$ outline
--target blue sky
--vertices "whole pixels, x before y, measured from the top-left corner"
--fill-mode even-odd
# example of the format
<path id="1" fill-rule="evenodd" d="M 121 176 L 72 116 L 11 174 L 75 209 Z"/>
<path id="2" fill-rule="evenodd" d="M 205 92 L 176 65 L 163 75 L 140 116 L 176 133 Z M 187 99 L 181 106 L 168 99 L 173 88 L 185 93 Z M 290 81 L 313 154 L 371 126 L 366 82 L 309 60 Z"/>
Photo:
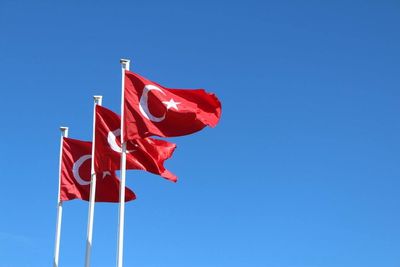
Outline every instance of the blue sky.
<path id="1" fill-rule="evenodd" d="M 1 191 L 0 200 L 0 267 L 50 266 L 53 258 L 58 176 L 59 126 L 70 126 L 70 137 L 91 140 L 93 94 L 103 94 L 103 105 L 120 112 L 120 57 L 132 59 L 131 69 L 167 87 L 204 88 L 218 95 L 223 105 L 222 119 L 215 129 L 208 128 L 193 135 L 171 139 L 179 145 L 175 155 L 166 165 L 179 176 L 179 183 L 174 184 L 154 175 L 138 171 L 128 172 L 127 183 L 137 194 L 139 200 L 126 204 L 125 266 L 158 267 L 265 267 L 400 267 L 400 124 L 400 78 L 400 5 L 398 1 L 221 1 L 129 1 L 119 2 L 99 1 L 91 3 L 41 1 L 4 1 L 0 3 L 1 140 L 0 145 Z M 60 267 L 83 266 L 84 260 L 88 203 L 76 200 L 65 203 L 61 238 Z M 113 204 L 97 204 L 95 210 L 92 267 L 115 266 L 118 208 Z"/>

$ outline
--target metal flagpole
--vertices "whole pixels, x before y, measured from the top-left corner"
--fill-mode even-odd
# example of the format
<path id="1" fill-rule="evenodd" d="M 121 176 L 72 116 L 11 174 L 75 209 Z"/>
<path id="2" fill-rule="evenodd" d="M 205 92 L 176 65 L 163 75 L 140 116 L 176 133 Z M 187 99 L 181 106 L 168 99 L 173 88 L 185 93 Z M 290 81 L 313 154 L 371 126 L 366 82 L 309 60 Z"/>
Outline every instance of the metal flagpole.
<path id="1" fill-rule="evenodd" d="M 124 139 L 124 96 L 125 74 L 125 70 L 129 70 L 130 60 L 126 59 L 121 59 L 120 62 L 122 66 L 122 87 L 121 92 L 122 90 L 121 99 L 121 124 L 120 135 L 122 147 L 121 160 L 121 167 L 120 190 L 119 197 L 120 195 L 119 212 L 119 223 L 118 234 L 117 255 L 117 267 L 123 267 L 123 248 L 124 226 L 125 199 L 126 169 L 126 142 Z"/>
<path id="2" fill-rule="evenodd" d="M 59 182 L 58 189 L 57 210 L 57 215 L 56 228 L 55 247 L 53 265 L 53 267 L 58 267 L 59 257 L 60 237 L 61 233 L 62 211 L 62 202 L 60 198 L 61 186 L 61 173 L 62 155 L 63 141 L 63 137 L 67 137 L 68 135 L 68 127 L 60 127 L 61 135 L 60 142 L 59 163 Z"/>
<path id="3" fill-rule="evenodd" d="M 85 263 L 85 267 L 90 267 L 90 261 L 92 245 L 93 226 L 94 212 L 95 199 L 96 189 L 96 176 L 94 164 L 95 152 L 95 142 L 96 108 L 96 104 L 101 106 L 102 102 L 102 96 L 94 96 L 93 120 L 93 124 L 92 145 L 91 170 L 91 175 L 90 194 L 89 201 L 88 220 L 87 233 L 86 248 Z"/>

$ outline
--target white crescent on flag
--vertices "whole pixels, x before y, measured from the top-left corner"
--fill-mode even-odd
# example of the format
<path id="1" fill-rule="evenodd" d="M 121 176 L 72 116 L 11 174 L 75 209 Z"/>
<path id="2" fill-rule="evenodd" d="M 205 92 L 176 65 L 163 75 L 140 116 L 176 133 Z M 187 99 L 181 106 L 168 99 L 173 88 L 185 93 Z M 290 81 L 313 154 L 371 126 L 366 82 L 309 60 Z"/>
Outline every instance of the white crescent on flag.
<path id="1" fill-rule="evenodd" d="M 118 129 L 114 131 L 110 131 L 107 136 L 107 141 L 112 150 L 119 153 L 122 153 L 122 148 L 117 144 L 116 139 L 117 136 L 120 136 L 120 132 L 121 133 L 120 129 Z M 134 150 L 128 150 L 125 152 L 130 153 L 136 151 Z"/>
<path id="2" fill-rule="evenodd" d="M 75 179 L 79 184 L 85 186 L 85 185 L 89 185 L 91 182 L 92 181 L 87 181 L 81 178 L 79 172 L 79 170 L 82 164 L 87 160 L 91 159 L 91 155 L 89 153 L 88 155 L 84 155 L 77 160 L 73 165 L 72 171 Z M 103 171 L 103 180 L 107 175 L 111 175 L 112 174 L 108 171 L 105 171 L 104 173 Z"/>
<path id="3" fill-rule="evenodd" d="M 91 157 L 90 153 L 89 155 L 84 155 L 77 160 L 73 165 L 72 171 L 75 179 L 80 185 L 89 185 L 90 183 L 90 181 L 83 180 L 80 176 L 79 171 L 80 168 L 83 163 L 87 160 L 91 158 Z"/>
<path id="4" fill-rule="evenodd" d="M 165 118 L 165 113 L 163 116 L 157 117 L 150 113 L 148 106 L 148 94 L 151 90 L 155 90 L 160 92 L 165 95 L 165 92 L 164 92 L 158 87 L 154 85 L 146 85 L 143 90 L 142 95 L 140 98 L 139 107 L 140 111 L 144 117 L 153 122 L 160 122 L 164 120 Z"/>

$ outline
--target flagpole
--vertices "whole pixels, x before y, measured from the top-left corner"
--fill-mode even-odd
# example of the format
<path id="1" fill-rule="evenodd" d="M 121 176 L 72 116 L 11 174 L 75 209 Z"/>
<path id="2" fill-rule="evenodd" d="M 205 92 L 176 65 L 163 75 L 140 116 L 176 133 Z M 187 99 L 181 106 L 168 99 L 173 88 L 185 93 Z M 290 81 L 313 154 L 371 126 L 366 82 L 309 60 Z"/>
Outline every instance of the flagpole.
<path id="1" fill-rule="evenodd" d="M 89 199 L 88 220 L 87 233 L 86 248 L 85 263 L 85 267 L 90 267 L 90 263 L 92 244 L 93 229 L 94 211 L 95 200 L 96 188 L 96 174 L 94 165 L 95 153 L 95 140 L 96 110 L 96 106 L 102 104 L 102 96 L 94 96 L 93 120 L 92 148 L 91 167 L 91 174 L 90 195 Z"/>
<path id="2" fill-rule="evenodd" d="M 125 70 L 129 70 L 130 60 L 126 59 L 121 59 L 120 62 L 122 66 L 121 99 L 121 124 L 120 135 L 122 147 L 121 160 L 121 167 L 120 190 L 119 197 L 120 195 L 119 210 L 119 219 L 118 232 L 117 255 L 117 267 L 123 267 L 123 249 L 124 227 L 125 200 L 126 168 L 126 142 L 124 139 L 124 96 L 125 74 Z"/>
<path id="3" fill-rule="evenodd" d="M 63 141 L 63 137 L 68 137 L 68 127 L 60 127 L 61 135 L 60 142 L 59 163 L 59 179 L 58 188 L 57 209 L 57 215 L 56 228 L 55 247 L 53 265 L 53 267 L 58 267 L 59 257 L 60 237 L 61 233 L 62 213 L 62 202 L 60 197 L 61 187 L 61 173 L 62 155 Z"/>

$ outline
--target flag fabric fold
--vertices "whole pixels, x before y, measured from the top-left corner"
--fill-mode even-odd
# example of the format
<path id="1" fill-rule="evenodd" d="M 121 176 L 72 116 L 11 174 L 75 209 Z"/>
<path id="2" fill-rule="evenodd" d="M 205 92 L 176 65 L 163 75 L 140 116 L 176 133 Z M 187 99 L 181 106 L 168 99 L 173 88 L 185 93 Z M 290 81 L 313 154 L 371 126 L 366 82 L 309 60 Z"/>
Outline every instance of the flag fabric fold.
<path id="1" fill-rule="evenodd" d="M 215 127 L 220 119 L 221 111 L 221 103 L 215 95 L 202 89 L 174 89 L 166 88 L 139 75 L 129 71 L 125 71 L 124 106 L 124 140 L 132 140 L 141 137 L 155 136 L 168 137 L 187 135 L 201 130 L 206 126 Z"/>
<path id="2" fill-rule="evenodd" d="M 64 137 L 63 139 L 61 167 L 61 177 L 60 200 L 63 201 L 78 199 L 89 201 L 90 192 L 91 162 L 92 143 Z M 95 202 L 119 202 L 119 192 L 120 182 L 114 171 L 106 171 L 102 172 L 98 172 L 96 176 L 97 178 Z M 133 191 L 126 187 L 125 190 L 125 201 L 130 201 L 135 199 L 136 197 Z"/>
<path id="3" fill-rule="evenodd" d="M 119 115 L 104 107 L 100 106 L 96 106 L 95 147 L 95 167 L 96 171 L 112 171 L 119 170 L 122 150 L 120 139 L 120 126 L 121 120 Z M 166 141 L 149 138 L 140 138 L 138 139 L 127 141 L 126 169 L 133 169 L 144 170 L 161 176 L 166 179 L 176 182 L 178 178 L 164 167 L 164 161 L 171 157 L 177 145 Z"/>

